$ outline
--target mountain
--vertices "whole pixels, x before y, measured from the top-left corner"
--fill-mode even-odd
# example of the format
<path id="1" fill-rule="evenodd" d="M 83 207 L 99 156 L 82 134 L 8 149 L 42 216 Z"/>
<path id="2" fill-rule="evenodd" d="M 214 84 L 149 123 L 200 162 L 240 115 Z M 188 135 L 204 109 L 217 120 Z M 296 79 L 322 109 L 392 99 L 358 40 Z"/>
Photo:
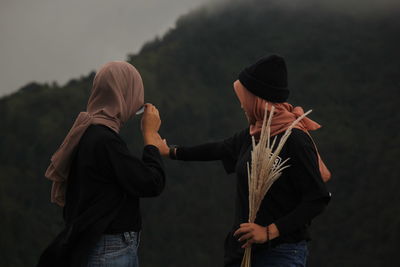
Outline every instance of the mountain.
<path id="1" fill-rule="evenodd" d="M 310 117 L 324 126 L 313 134 L 321 153 L 334 176 L 328 184 L 333 199 L 325 212 L 313 222 L 309 266 L 397 266 L 398 241 L 400 237 L 400 196 L 396 190 L 400 187 L 397 166 L 399 155 L 400 136 L 396 131 L 400 116 L 397 110 L 399 101 L 400 41 L 399 9 L 392 9 L 388 12 L 341 12 L 309 0 L 303 5 L 284 5 L 277 1 L 256 0 L 242 1 L 236 0 L 212 7 L 206 6 L 181 17 L 174 28 L 162 37 L 145 44 L 139 53 L 128 55 L 128 61 L 138 68 L 144 79 L 146 99 L 159 107 L 163 123 L 161 132 L 170 144 L 191 145 L 225 138 L 246 126 L 246 121 L 231 86 L 241 69 L 264 55 L 278 53 L 286 57 L 289 73 L 290 103 L 314 110 Z M 0 237 L 0 266 L 8 267 L 33 266 L 42 251 L 62 227 L 61 209 L 49 203 L 51 183 L 42 176 L 51 156 L 62 140 L 79 112 L 84 109 L 94 73 L 89 73 L 62 86 L 32 83 L 13 94 L 0 99 L 1 128 L 0 135 L 0 227 L 3 231 Z M 142 267 L 222 266 L 224 236 L 232 223 L 235 185 L 235 177 L 224 173 L 219 162 L 205 163 L 166 161 L 168 180 L 167 188 L 160 198 L 142 200 L 144 226 L 140 251 Z M 138 117 L 123 129 L 122 134 L 134 154 L 139 155 L 142 145 Z"/>

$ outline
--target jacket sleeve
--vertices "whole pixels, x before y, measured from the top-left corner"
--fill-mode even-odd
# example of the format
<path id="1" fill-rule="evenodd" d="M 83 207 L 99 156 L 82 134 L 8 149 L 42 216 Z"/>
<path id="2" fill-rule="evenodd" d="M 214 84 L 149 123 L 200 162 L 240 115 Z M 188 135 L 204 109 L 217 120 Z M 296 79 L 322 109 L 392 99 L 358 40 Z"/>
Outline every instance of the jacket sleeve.
<path id="1" fill-rule="evenodd" d="M 176 151 L 176 157 L 178 160 L 189 161 L 210 161 L 221 160 L 225 169 L 227 173 L 234 173 L 236 164 L 243 137 L 245 130 L 241 132 L 234 135 L 233 136 L 218 142 L 211 142 L 195 146 L 188 147 L 184 146 L 178 147 Z"/>
<path id="2" fill-rule="evenodd" d="M 150 145 L 145 146 L 143 150 L 142 159 L 132 156 L 125 143 L 121 140 L 112 139 L 114 140 L 105 142 L 104 146 L 113 171 L 113 173 L 117 181 L 128 194 L 135 197 L 154 197 L 160 195 L 165 186 L 165 172 L 161 156 L 157 147 Z"/>
<path id="3" fill-rule="evenodd" d="M 322 179 L 319 171 L 317 155 L 313 144 L 310 138 L 305 133 L 301 133 L 300 138 L 295 138 L 289 137 L 288 144 L 290 151 L 290 157 L 289 164 L 294 168 L 288 168 L 297 171 L 290 174 L 295 181 L 295 185 L 300 192 L 301 198 L 300 202 L 295 209 L 283 217 L 278 219 L 275 223 L 281 235 L 287 234 L 310 223 L 312 219 L 322 212 L 330 200 L 330 195 Z"/>

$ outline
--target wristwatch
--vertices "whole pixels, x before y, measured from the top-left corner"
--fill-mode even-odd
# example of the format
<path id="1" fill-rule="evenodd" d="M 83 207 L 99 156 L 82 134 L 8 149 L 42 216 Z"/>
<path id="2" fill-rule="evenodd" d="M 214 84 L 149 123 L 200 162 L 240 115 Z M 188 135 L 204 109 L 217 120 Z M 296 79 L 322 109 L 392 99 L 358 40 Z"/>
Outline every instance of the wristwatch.
<path id="1" fill-rule="evenodd" d="M 178 148 L 178 146 L 176 145 L 170 145 L 169 148 L 169 156 L 170 158 L 175 160 L 177 159 L 176 154 L 176 148 Z"/>

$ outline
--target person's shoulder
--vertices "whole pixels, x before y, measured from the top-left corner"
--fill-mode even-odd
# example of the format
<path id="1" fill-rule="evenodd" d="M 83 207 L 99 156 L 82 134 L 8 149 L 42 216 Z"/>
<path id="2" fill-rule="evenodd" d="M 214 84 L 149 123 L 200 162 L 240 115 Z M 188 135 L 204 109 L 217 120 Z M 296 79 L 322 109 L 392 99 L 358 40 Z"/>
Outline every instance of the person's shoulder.
<path id="1" fill-rule="evenodd" d="M 292 132 L 289 138 L 293 140 L 307 140 L 309 139 L 309 135 L 304 131 L 296 128 L 294 128 L 293 127 Z"/>
<path id="2" fill-rule="evenodd" d="M 227 138 L 224 140 L 234 141 L 243 140 L 250 137 L 249 131 L 249 127 L 246 128 L 235 132 Z"/>
<path id="3" fill-rule="evenodd" d="M 225 143 L 232 145 L 238 149 L 244 145 L 252 144 L 251 143 L 251 138 L 249 130 L 249 127 L 246 128 L 239 131 L 238 131 L 231 136 L 229 138 L 225 139 Z"/>
<path id="4" fill-rule="evenodd" d="M 304 153 L 309 154 L 313 154 L 317 153 L 315 147 L 314 143 L 309 134 L 299 129 L 293 128 L 292 132 L 286 142 L 286 143 L 289 147 L 290 151 L 295 154 L 302 154 Z"/>
<path id="5" fill-rule="evenodd" d="M 114 142 L 123 143 L 122 139 L 120 138 L 119 134 L 118 134 L 110 128 L 104 125 L 97 124 L 95 125 L 90 125 L 87 129 L 82 139 L 85 140 L 89 141 L 93 143 L 103 143 Z"/>
<path id="6" fill-rule="evenodd" d="M 246 139 L 251 137 L 250 135 L 250 131 L 249 127 L 247 127 L 243 129 L 237 132 L 236 132 L 235 136 L 240 139 Z"/>
<path id="7" fill-rule="evenodd" d="M 305 131 L 295 128 L 293 128 L 291 134 L 287 140 L 288 145 L 293 149 L 303 150 L 312 148 L 310 149 L 314 150 L 314 147 L 313 142 L 311 138 Z"/>

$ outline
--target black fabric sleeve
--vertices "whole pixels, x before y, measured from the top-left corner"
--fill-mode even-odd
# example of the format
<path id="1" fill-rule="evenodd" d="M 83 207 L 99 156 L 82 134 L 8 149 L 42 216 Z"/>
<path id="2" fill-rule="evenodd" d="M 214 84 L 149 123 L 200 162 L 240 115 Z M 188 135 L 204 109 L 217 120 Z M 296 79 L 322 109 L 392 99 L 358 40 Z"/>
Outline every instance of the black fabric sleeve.
<path id="1" fill-rule="evenodd" d="M 137 158 L 130 153 L 125 143 L 122 140 L 114 139 L 103 143 L 117 181 L 128 194 L 135 197 L 154 197 L 160 195 L 165 186 L 165 175 L 164 168 L 161 156 L 157 147 L 150 145 L 145 146 L 143 150 L 142 159 Z"/>
<path id="2" fill-rule="evenodd" d="M 288 138 L 288 147 L 290 150 L 289 171 L 291 171 L 291 177 L 294 179 L 296 187 L 301 191 L 301 201 L 295 209 L 285 216 L 278 219 L 275 223 L 281 235 L 285 235 L 310 223 L 312 219 L 322 212 L 330 200 L 330 194 L 327 190 L 325 184 L 322 179 L 319 171 L 317 155 L 313 144 L 310 138 L 304 133 L 294 135 Z"/>
<path id="3" fill-rule="evenodd" d="M 210 161 L 221 160 L 227 173 L 234 173 L 239 152 L 246 130 L 241 131 L 243 132 L 238 133 L 231 137 L 219 142 L 212 142 L 190 147 L 183 147 L 179 146 L 176 150 L 176 156 L 177 160 L 190 161 Z"/>

